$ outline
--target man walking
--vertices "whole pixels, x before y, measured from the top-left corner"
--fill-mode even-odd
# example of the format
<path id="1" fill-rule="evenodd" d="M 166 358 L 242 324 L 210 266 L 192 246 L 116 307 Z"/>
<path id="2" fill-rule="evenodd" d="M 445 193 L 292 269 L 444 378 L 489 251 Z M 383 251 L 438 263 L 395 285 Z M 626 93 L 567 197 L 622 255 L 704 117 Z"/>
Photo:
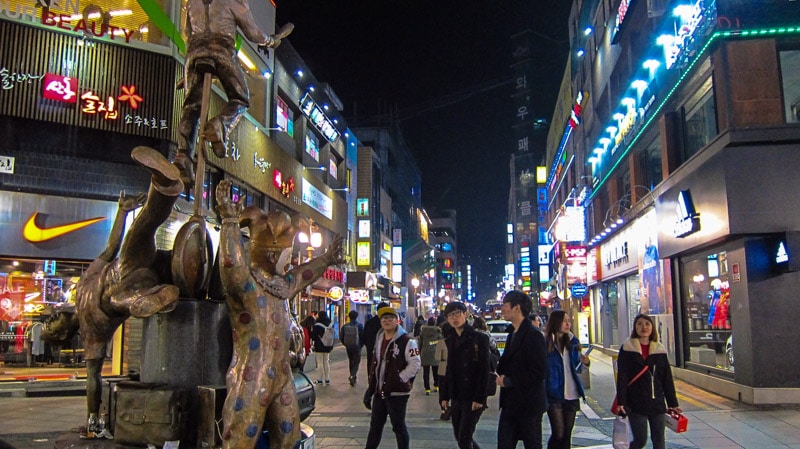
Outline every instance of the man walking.
<path id="1" fill-rule="evenodd" d="M 369 433 L 367 438 L 366 449 L 377 449 L 380 443 L 384 426 L 388 415 L 395 435 L 398 449 L 410 449 L 410 437 L 405 421 L 406 409 L 414 378 L 421 365 L 419 350 L 416 343 L 399 324 L 399 315 L 391 306 L 378 309 L 381 328 L 377 335 L 374 355 L 369 372 L 369 387 L 364 397 L 364 403 L 367 408 L 372 410 Z"/>
<path id="2" fill-rule="evenodd" d="M 525 449 L 542 449 L 542 417 L 546 409 L 545 387 L 546 365 L 546 346 L 542 333 L 536 330 L 527 318 L 532 309 L 532 299 L 526 294 L 519 291 L 510 291 L 504 296 L 501 311 L 502 317 L 512 323 L 515 331 L 509 335 L 506 347 L 497 367 L 498 376 L 496 382 L 500 388 L 500 405 L 501 411 L 498 426 L 498 449 L 514 449 L 518 441 L 522 439 Z"/>
<path id="3" fill-rule="evenodd" d="M 480 449 L 478 443 L 473 440 L 473 434 L 487 401 L 487 385 L 489 381 L 489 336 L 477 331 L 467 323 L 466 306 L 460 302 L 451 302 L 445 307 L 444 314 L 453 331 L 449 332 L 445 340 L 448 353 L 448 360 L 445 378 L 440 390 L 440 402 L 443 410 L 450 408 L 453 429 L 459 449 Z"/>
<path id="4" fill-rule="evenodd" d="M 361 349 L 363 345 L 364 326 L 357 321 L 359 313 L 355 310 L 351 310 L 348 315 L 349 319 L 348 323 L 341 327 L 340 332 L 340 340 L 346 350 L 349 363 L 349 381 L 351 386 L 355 386 L 357 379 L 357 375 L 361 357 Z"/>

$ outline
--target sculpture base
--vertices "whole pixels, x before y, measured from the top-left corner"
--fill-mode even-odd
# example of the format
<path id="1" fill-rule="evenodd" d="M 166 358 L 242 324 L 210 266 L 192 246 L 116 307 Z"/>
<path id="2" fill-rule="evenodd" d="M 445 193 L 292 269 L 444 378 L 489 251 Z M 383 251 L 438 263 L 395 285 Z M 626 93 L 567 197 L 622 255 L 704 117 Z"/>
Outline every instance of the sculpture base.
<path id="1" fill-rule="evenodd" d="M 129 446 L 118 444 L 112 439 L 81 439 L 78 433 L 70 432 L 62 435 L 57 438 L 54 443 L 54 449 L 129 449 L 139 448 L 139 446 Z M 301 439 L 299 443 L 298 449 L 314 449 L 315 435 L 313 428 L 305 424 L 301 424 Z M 269 448 L 269 443 L 267 439 L 266 446 L 261 446 L 263 439 L 256 444 L 256 448 Z M 187 449 L 187 446 L 181 445 L 179 449 Z M 212 449 L 207 447 L 197 449 Z"/>

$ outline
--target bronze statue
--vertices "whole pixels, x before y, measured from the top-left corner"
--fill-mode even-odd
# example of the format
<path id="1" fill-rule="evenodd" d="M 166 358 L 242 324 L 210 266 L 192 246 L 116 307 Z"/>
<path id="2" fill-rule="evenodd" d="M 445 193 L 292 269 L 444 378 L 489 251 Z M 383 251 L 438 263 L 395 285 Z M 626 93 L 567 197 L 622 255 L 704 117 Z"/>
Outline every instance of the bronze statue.
<path id="1" fill-rule="evenodd" d="M 229 100 L 218 115 L 207 122 L 202 132 L 217 157 L 224 158 L 228 134 L 234 127 L 243 113 L 249 108 L 250 95 L 243 71 L 236 57 L 235 39 L 238 26 L 248 40 L 258 45 L 260 50 L 277 47 L 283 38 L 289 35 L 294 25 L 288 24 L 274 35 L 268 35 L 259 29 L 250 11 L 248 2 L 243 0 L 188 0 L 187 5 L 186 33 L 188 40 L 185 68 L 185 82 L 186 94 L 179 127 L 178 150 L 175 161 L 180 169 L 184 182 L 191 182 L 194 173 L 192 159 L 201 107 L 203 76 L 207 72 L 218 78 Z"/>
<path id="2" fill-rule="evenodd" d="M 174 309 L 179 296 L 177 286 L 162 283 L 158 276 L 157 256 L 155 238 L 156 229 L 167 219 L 178 196 L 183 190 L 179 170 L 158 152 L 151 148 L 140 146 L 132 150 L 132 158 L 152 173 L 150 187 L 140 213 L 134 220 L 123 240 L 126 215 L 142 205 L 145 195 L 127 196 L 122 191 L 118 202 L 119 206 L 105 250 L 90 265 L 78 283 L 76 289 L 77 294 L 76 309 L 83 342 L 87 371 L 87 381 L 88 433 L 99 433 L 104 429 L 93 429 L 100 408 L 102 381 L 101 372 L 108 342 L 118 327 L 131 316 L 144 318 Z"/>
<path id="3" fill-rule="evenodd" d="M 300 420 L 290 363 L 289 349 L 292 337 L 288 300 L 321 276 L 328 266 L 343 263 L 342 240 L 340 236 L 333 241 L 325 254 L 286 271 L 297 226 L 285 212 L 273 211 L 267 214 L 252 206 L 242 211 L 240 203 L 233 202 L 230 197 L 230 181 L 224 179 L 217 188 L 217 208 L 222 220 L 219 255 L 221 280 L 226 291 L 226 296 L 233 333 L 233 356 L 227 376 L 227 396 L 223 409 L 223 423 L 222 441 L 225 449 L 253 449 L 265 423 L 270 432 L 270 447 L 274 449 L 293 449 L 300 439 Z M 249 228 L 250 241 L 249 261 L 242 241 L 240 226 Z"/>

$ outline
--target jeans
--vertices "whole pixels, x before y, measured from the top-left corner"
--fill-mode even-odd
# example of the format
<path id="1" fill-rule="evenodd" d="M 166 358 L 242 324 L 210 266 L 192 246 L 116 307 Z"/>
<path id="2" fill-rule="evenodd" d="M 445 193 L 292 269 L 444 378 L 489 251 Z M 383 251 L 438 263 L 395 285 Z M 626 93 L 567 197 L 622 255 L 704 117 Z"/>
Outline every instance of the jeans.
<path id="1" fill-rule="evenodd" d="M 407 403 L 409 399 L 409 395 L 381 397 L 377 394 L 373 396 L 370 427 L 366 443 L 365 449 L 376 449 L 379 447 L 384 426 L 386 422 L 387 414 L 392 425 L 392 429 L 395 434 L 398 449 L 410 449 L 410 436 L 405 421 Z"/>
<path id="2" fill-rule="evenodd" d="M 318 381 L 330 381 L 330 352 L 315 352 L 315 358 L 316 364 L 318 371 Z"/>
<path id="3" fill-rule="evenodd" d="M 478 443 L 474 441 L 473 436 L 478 422 L 484 409 L 472 411 L 472 401 L 456 400 L 451 400 L 451 416 L 454 433 L 459 449 L 480 449 Z"/>
<path id="4" fill-rule="evenodd" d="M 347 354 L 349 362 L 349 369 L 350 377 L 355 381 L 357 378 L 358 369 L 360 365 L 361 355 L 361 348 L 357 349 L 347 349 Z"/>
<path id="5" fill-rule="evenodd" d="M 580 408 L 579 400 L 567 400 L 562 402 L 554 402 L 550 403 L 547 413 L 551 427 L 551 436 L 548 442 L 548 449 L 570 449 L 571 445 L 571 436 L 575 421 L 577 412 Z"/>
<path id="6" fill-rule="evenodd" d="M 423 381 L 425 391 L 430 390 L 430 376 L 432 370 L 432 374 L 434 387 L 439 387 L 439 377 L 437 373 L 437 367 L 426 366 L 422 366 L 423 370 Z"/>
<path id="7" fill-rule="evenodd" d="M 666 449 L 665 436 L 665 414 L 643 415 L 632 411 L 628 414 L 633 440 L 630 445 L 630 449 L 641 449 L 645 447 L 647 441 L 648 429 L 648 423 L 649 423 L 651 435 L 651 440 L 653 444 L 653 449 Z"/>
<path id="8" fill-rule="evenodd" d="M 517 413 L 502 409 L 500 415 L 498 427 L 498 440 L 497 449 L 515 449 L 518 441 L 522 441 L 525 449 L 542 449 L 542 414 L 537 414 L 526 416 L 521 416 Z"/>

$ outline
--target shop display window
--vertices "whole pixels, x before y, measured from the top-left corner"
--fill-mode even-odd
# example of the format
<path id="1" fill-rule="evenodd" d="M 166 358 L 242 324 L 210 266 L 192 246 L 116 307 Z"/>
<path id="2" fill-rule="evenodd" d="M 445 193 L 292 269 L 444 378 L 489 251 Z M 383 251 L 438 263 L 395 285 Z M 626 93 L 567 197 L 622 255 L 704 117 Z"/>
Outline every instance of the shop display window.
<path id="1" fill-rule="evenodd" d="M 78 376 L 85 376 L 85 362 L 83 358 L 83 348 L 79 332 L 66 343 L 57 345 L 46 342 L 42 339 L 42 331 L 47 319 L 61 311 L 74 312 L 76 299 L 75 286 L 89 265 L 89 262 L 24 259 L 0 259 L 0 368 L 0 380 L 63 380 Z M 110 363 L 106 364 L 103 372 L 110 372 Z"/>
<path id="2" fill-rule="evenodd" d="M 727 255 L 725 250 L 684 261 L 682 265 L 682 271 L 685 275 L 683 281 L 683 292 L 690 350 L 689 361 L 698 364 L 733 371 L 734 365 L 731 316 L 730 312 L 733 299 L 730 292 L 730 283 Z"/>

